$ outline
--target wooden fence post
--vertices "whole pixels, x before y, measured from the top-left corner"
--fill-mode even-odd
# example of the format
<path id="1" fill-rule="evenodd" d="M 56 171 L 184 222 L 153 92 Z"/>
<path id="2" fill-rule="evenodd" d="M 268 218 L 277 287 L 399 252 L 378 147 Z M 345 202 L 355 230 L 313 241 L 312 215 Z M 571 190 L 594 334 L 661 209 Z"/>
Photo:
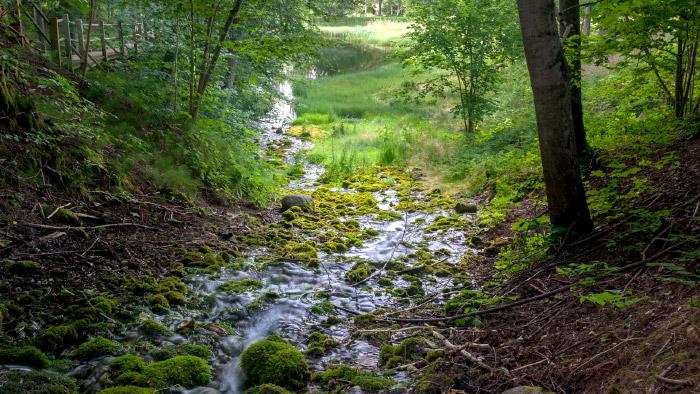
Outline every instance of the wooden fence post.
<path id="1" fill-rule="evenodd" d="M 43 19 L 36 9 L 36 8 L 32 7 L 32 17 L 37 28 L 38 29 L 37 34 L 37 42 L 39 43 L 39 47 L 44 51 L 46 50 L 46 42 L 44 39 L 40 30 L 45 31 L 45 28 Z"/>
<path id="2" fill-rule="evenodd" d="M 60 43 L 60 34 L 58 18 L 54 17 L 49 18 L 50 30 L 50 43 L 51 51 L 53 55 L 55 61 L 59 67 L 62 66 L 62 61 Z"/>
<path id="3" fill-rule="evenodd" d="M 77 36 L 79 54 L 80 52 L 81 56 L 82 57 L 83 57 L 86 49 L 84 35 L 84 31 L 83 20 L 78 18 L 75 22 L 75 28 Z M 82 64 L 82 59 L 81 62 Z"/>
<path id="4" fill-rule="evenodd" d="M 126 51 L 124 33 L 123 29 L 123 25 L 121 21 L 118 21 L 118 36 L 120 43 L 120 49 L 121 55 L 124 59 L 126 56 Z"/>
<path id="5" fill-rule="evenodd" d="M 67 69 L 72 71 L 73 67 L 72 52 L 71 31 L 70 24 L 70 19 L 68 14 L 64 14 L 63 18 L 64 32 L 65 36 L 64 39 L 64 43 L 66 54 L 66 65 L 65 65 Z"/>
<path id="6" fill-rule="evenodd" d="M 101 44 L 102 54 L 104 61 L 107 61 L 107 55 L 106 36 L 104 23 L 105 22 L 101 20 L 99 23 L 100 33 Z"/>

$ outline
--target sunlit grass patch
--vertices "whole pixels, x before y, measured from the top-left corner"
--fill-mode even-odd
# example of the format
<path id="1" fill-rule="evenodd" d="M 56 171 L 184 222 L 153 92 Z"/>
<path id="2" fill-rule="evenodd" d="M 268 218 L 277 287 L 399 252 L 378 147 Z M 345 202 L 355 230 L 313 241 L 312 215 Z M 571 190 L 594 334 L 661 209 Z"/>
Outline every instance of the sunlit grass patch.
<path id="1" fill-rule="evenodd" d="M 401 39 L 408 32 L 410 23 L 404 21 L 372 18 L 368 18 L 367 23 L 362 25 L 357 24 L 353 25 L 321 26 L 319 30 L 335 38 L 359 37 L 370 43 L 378 45 L 388 45 Z"/>

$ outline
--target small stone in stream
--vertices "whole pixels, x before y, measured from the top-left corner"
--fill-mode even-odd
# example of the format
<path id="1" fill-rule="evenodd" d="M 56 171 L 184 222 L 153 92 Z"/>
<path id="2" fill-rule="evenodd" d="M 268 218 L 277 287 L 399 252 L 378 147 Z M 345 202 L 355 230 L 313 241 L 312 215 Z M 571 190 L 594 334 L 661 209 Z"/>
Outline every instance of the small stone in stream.
<path id="1" fill-rule="evenodd" d="M 278 128 L 274 131 L 278 134 L 283 134 L 283 130 L 282 128 Z"/>
<path id="2" fill-rule="evenodd" d="M 282 206 L 282 211 L 285 211 L 293 207 L 299 207 L 306 211 L 313 210 L 314 206 L 314 201 L 312 197 L 307 195 L 299 194 L 292 194 L 284 197 L 281 202 Z"/>
<path id="3" fill-rule="evenodd" d="M 455 211 L 460 214 L 475 213 L 477 213 L 478 209 L 478 207 L 474 204 L 464 203 L 462 202 L 458 202 L 455 206 Z"/>
<path id="4" fill-rule="evenodd" d="M 503 394 L 548 394 L 553 392 L 547 391 L 540 387 L 532 386 L 519 386 L 510 389 L 503 392 Z"/>

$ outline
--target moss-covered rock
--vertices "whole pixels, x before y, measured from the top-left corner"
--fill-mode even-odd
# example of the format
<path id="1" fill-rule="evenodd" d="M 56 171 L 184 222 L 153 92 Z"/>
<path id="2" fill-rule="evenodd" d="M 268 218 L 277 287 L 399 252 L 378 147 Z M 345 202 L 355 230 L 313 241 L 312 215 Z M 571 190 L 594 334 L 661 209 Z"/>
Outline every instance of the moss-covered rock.
<path id="1" fill-rule="evenodd" d="M 406 339 L 397 345 L 393 346 L 389 345 L 382 346 L 380 353 L 380 363 L 386 368 L 393 368 L 405 361 L 416 360 L 424 356 L 426 353 L 424 349 L 425 342 L 423 339 L 414 337 Z"/>
<path id="2" fill-rule="evenodd" d="M 218 288 L 222 291 L 229 293 L 243 293 L 248 291 L 262 288 L 263 284 L 260 280 L 252 278 L 243 278 L 225 282 Z"/>
<path id="3" fill-rule="evenodd" d="M 207 385 L 212 380 L 212 372 L 211 368 L 207 362 L 201 358 L 194 356 L 176 356 L 176 357 L 163 361 L 156 362 L 152 364 L 148 365 L 144 368 L 143 375 L 148 383 L 155 388 L 161 388 L 178 385 L 188 388 Z"/>
<path id="4" fill-rule="evenodd" d="M 19 371 L 8 371 L 0 374 L 0 394 L 78 394 L 78 388 L 74 379 L 65 376 L 57 373 L 45 371 L 33 371 L 29 372 Z"/>
<path id="5" fill-rule="evenodd" d="M 151 337 L 164 336 L 170 335 L 173 333 L 168 329 L 154 320 L 148 319 L 142 323 L 140 328 L 144 335 Z"/>
<path id="6" fill-rule="evenodd" d="M 347 282 L 352 283 L 357 283 L 362 281 L 368 278 L 372 273 L 372 269 L 366 263 L 362 262 L 358 262 L 347 272 L 345 276 Z"/>
<path id="7" fill-rule="evenodd" d="M 21 347 L 13 347 L 0 349 L 0 364 L 21 365 L 38 368 L 44 368 L 48 366 L 49 360 L 47 356 L 40 350 L 32 346 L 25 346 Z"/>
<path id="8" fill-rule="evenodd" d="M 373 393 L 379 392 L 390 388 L 396 384 L 393 380 L 364 371 L 344 365 L 334 368 L 328 369 L 314 376 L 314 381 L 319 383 L 327 390 L 334 392 L 341 387 L 346 387 L 348 382 L 360 387 L 364 392 Z"/>
<path id="9" fill-rule="evenodd" d="M 265 384 L 258 386 L 245 390 L 243 394 L 291 394 L 291 392 L 282 387 L 272 384 Z"/>
<path id="10" fill-rule="evenodd" d="M 277 385 L 294 390 L 305 388 L 310 376 L 308 366 L 302 354 L 293 346 L 276 337 L 270 337 L 255 343 L 245 350 L 241 357 L 241 367 L 247 378 L 247 384 L 253 386 L 267 383 Z"/>
<path id="11" fill-rule="evenodd" d="M 316 357 L 320 357 L 326 354 L 334 347 L 339 345 L 338 341 L 322 333 L 318 332 L 313 332 L 308 336 L 306 341 L 307 347 L 305 354 L 308 356 Z"/>
<path id="12" fill-rule="evenodd" d="M 102 296 L 99 296 L 92 299 L 90 303 L 92 307 L 107 316 L 111 315 L 115 305 L 115 303 L 106 297 Z"/>
<path id="13" fill-rule="evenodd" d="M 121 347 L 121 345 L 117 343 L 100 336 L 91 340 L 81 344 L 72 354 L 74 358 L 82 361 L 86 361 L 100 356 L 111 355 L 118 351 Z"/>
<path id="14" fill-rule="evenodd" d="M 80 226 L 82 223 L 80 217 L 74 212 L 68 209 L 64 208 L 60 208 L 56 211 L 54 207 L 49 207 L 43 206 L 49 209 L 43 209 L 45 214 L 48 216 L 55 211 L 55 213 L 50 220 L 72 226 Z"/>
<path id="15" fill-rule="evenodd" d="M 162 295 L 166 298 L 170 305 L 184 305 L 186 302 L 186 295 L 178 291 L 170 290 Z"/>
<path id="16" fill-rule="evenodd" d="M 21 260 L 10 263 L 7 269 L 9 273 L 17 275 L 26 275 L 35 273 L 41 270 L 42 266 L 40 263 L 30 260 Z"/>
<path id="17" fill-rule="evenodd" d="M 448 391 L 455 383 L 454 379 L 443 373 L 437 372 L 432 364 L 420 377 L 413 387 L 413 393 L 418 394 L 439 394 Z"/>
<path id="18" fill-rule="evenodd" d="M 40 348 L 46 351 L 57 352 L 75 343 L 78 337 L 77 331 L 74 325 L 59 325 L 53 326 L 40 330 L 37 337 L 37 342 Z"/>
<path id="19" fill-rule="evenodd" d="M 157 360 L 164 360 L 180 356 L 187 355 L 196 356 L 205 359 L 212 357 L 212 353 L 207 346 L 201 344 L 185 343 L 177 344 L 167 345 L 159 349 L 153 353 L 153 357 Z"/>
<path id="20" fill-rule="evenodd" d="M 290 241 L 285 246 L 283 250 L 283 255 L 281 257 L 305 263 L 308 267 L 317 267 L 320 263 L 317 250 L 312 242 L 305 242 L 303 243 L 294 241 Z"/>
<path id="21" fill-rule="evenodd" d="M 170 307 L 170 304 L 167 298 L 161 294 L 150 295 L 147 299 L 147 302 L 153 312 L 158 314 L 162 314 L 167 312 Z"/>
<path id="22" fill-rule="evenodd" d="M 119 387 L 114 387 L 102 390 L 97 393 L 99 394 L 154 394 L 154 389 L 142 387 L 132 386 L 117 386 Z"/>
<path id="23" fill-rule="evenodd" d="M 144 360 L 140 356 L 133 354 L 126 354 L 115 358 L 111 360 L 110 366 L 113 372 L 116 374 L 127 372 L 140 372 L 144 369 L 145 365 Z"/>
<path id="24" fill-rule="evenodd" d="M 183 262 L 189 266 L 211 270 L 217 270 L 223 268 L 225 264 L 222 254 L 214 251 L 209 246 L 204 246 L 198 251 L 182 251 Z"/>

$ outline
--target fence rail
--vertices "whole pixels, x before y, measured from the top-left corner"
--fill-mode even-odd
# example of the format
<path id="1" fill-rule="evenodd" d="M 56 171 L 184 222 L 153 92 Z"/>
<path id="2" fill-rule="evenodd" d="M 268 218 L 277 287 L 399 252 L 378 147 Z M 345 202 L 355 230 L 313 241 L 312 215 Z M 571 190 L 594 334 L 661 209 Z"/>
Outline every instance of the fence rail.
<path id="1" fill-rule="evenodd" d="M 73 70 L 76 66 L 87 62 L 88 66 L 94 66 L 99 65 L 101 61 L 108 61 L 115 58 L 125 58 L 133 54 L 138 54 L 141 45 L 152 33 L 147 34 L 143 22 L 132 22 L 96 20 L 91 23 L 78 18 L 73 18 L 67 14 L 60 16 L 47 16 L 43 9 L 32 0 L 13 0 L 8 13 L 12 15 L 14 28 L 25 43 L 46 54 L 60 66 Z M 91 29 L 90 43 L 87 40 L 87 29 Z"/>

